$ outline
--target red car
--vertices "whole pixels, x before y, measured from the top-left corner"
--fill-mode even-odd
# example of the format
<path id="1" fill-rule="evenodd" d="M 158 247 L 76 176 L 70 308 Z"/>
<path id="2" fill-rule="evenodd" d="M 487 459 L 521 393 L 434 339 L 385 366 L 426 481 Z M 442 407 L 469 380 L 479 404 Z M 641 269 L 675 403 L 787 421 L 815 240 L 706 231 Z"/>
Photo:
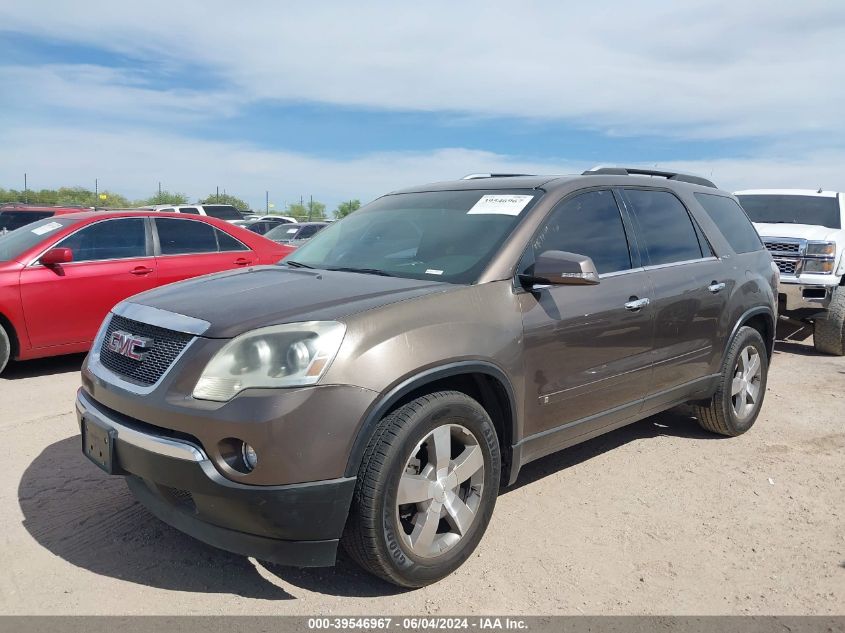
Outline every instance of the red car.
<path id="1" fill-rule="evenodd" d="M 59 215 L 37 221 L 0 237 L 0 372 L 11 358 L 22 360 L 84 351 L 88 349 L 104 317 L 115 304 L 132 295 L 169 283 L 205 274 L 252 265 L 276 263 L 293 250 L 226 222 L 205 216 L 166 216 L 152 211 L 108 212 L 99 211 Z"/>

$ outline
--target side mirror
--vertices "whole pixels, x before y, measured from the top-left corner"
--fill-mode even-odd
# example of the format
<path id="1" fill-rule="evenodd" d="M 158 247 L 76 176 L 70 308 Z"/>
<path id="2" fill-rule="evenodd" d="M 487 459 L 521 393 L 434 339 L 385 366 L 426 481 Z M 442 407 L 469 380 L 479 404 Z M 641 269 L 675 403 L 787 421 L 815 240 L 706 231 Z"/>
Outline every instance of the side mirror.
<path id="1" fill-rule="evenodd" d="M 73 254 L 71 248 L 53 248 L 44 253 L 39 260 L 41 264 L 48 267 L 52 267 L 73 261 Z"/>
<path id="2" fill-rule="evenodd" d="M 549 250 L 544 252 L 536 258 L 533 275 L 520 275 L 522 282 L 529 286 L 568 285 L 594 285 L 599 283 L 599 276 L 595 265 L 590 257 L 569 252 Z"/>

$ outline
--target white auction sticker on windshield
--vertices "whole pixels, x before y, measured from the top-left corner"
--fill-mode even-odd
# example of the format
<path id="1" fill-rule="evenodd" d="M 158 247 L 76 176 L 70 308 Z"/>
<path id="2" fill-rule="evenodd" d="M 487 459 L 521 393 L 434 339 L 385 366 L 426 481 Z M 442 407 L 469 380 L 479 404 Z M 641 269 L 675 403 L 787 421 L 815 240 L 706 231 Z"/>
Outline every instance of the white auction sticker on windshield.
<path id="1" fill-rule="evenodd" d="M 60 228 L 62 227 L 62 224 L 57 222 L 51 222 L 31 230 L 32 233 L 40 236 Z"/>
<path id="2" fill-rule="evenodd" d="M 287 229 L 287 234 L 291 234 L 295 233 L 300 229 L 296 228 L 290 228 L 292 229 Z"/>
<path id="3" fill-rule="evenodd" d="M 491 194 L 482 196 L 478 202 L 466 213 L 471 214 L 496 214 L 516 216 L 523 210 L 532 199 L 533 195 Z"/>

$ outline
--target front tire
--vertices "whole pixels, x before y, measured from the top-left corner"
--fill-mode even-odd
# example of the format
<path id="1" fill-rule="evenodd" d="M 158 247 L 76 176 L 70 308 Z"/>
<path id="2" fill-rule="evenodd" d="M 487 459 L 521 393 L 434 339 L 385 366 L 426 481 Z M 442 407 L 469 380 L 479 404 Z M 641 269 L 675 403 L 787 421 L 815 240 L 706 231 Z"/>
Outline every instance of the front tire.
<path id="1" fill-rule="evenodd" d="M 837 286 L 833 291 L 833 295 L 825 316 L 814 320 L 814 347 L 817 352 L 841 356 L 845 355 L 845 287 Z"/>
<path id="2" fill-rule="evenodd" d="M 0 373 L 1 375 L 10 360 L 11 354 L 11 346 L 9 337 L 4 327 L 0 324 Z"/>
<path id="3" fill-rule="evenodd" d="M 705 430 L 731 437 L 741 435 L 751 428 L 759 415 L 766 389 L 768 366 L 768 356 L 765 344 L 758 331 L 750 327 L 744 326 L 739 331 L 729 347 L 723 362 L 722 372 L 716 392 L 706 405 L 697 405 L 696 410 L 699 423 Z"/>
<path id="4" fill-rule="evenodd" d="M 358 564 L 371 573 L 399 586 L 420 587 L 438 581 L 458 568 L 473 552 L 483 536 L 494 508 L 500 482 L 501 460 L 497 434 L 489 415 L 477 401 L 460 392 L 444 391 L 419 397 L 386 416 L 379 424 L 362 460 L 347 526 L 342 541 L 345 549 Z"/>

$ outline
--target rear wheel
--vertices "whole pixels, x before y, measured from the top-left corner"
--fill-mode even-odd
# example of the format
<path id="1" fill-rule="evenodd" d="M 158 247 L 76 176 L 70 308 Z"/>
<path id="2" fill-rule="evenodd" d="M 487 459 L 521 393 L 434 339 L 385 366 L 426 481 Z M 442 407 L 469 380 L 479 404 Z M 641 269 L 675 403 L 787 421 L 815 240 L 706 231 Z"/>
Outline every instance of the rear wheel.
<path id="1" fill-rule="evenodd" d="M 366 570 L 392 583 L 406 587 L 420 587 L 437 581 L 454 571 L 469 557 L 480 541 L 492 514 L 498 492 L 501 465 L 498 439 L 490 417 L 477 401 L 460 392 L 437 392 L 416 399 L 383 418 L 362 460 L 343 544 L 354 560 Z"/>
<path id="2" fill-rule="evenodd" d="M 700 426 L 712 432 L 728 436 L 737 436 L 749 430 L 755 422 L 761 408 L 766 388 L 768 365 L 768 357 L 764 341 L 758 331 L 750 327 L 741 327 L 730 346 L 723 362 L 723 366 L 718 388 L 708 404 L 696 406 Z"/>
<path id="3" fill-rule="evenodd" d="M 817 352 L 841 356 L 845 355 L 845 287 L 839 286 L 834 289 L 830 304 L 824 317 L 816 319 L 814 323 L 814 346 Z"/>
<path id="4" fill-rule="evenodd" d="M 11 357 L 11 346 L 9 337 L 4 327 L 0 324 L 0 373 L 2 373 Z"/>

